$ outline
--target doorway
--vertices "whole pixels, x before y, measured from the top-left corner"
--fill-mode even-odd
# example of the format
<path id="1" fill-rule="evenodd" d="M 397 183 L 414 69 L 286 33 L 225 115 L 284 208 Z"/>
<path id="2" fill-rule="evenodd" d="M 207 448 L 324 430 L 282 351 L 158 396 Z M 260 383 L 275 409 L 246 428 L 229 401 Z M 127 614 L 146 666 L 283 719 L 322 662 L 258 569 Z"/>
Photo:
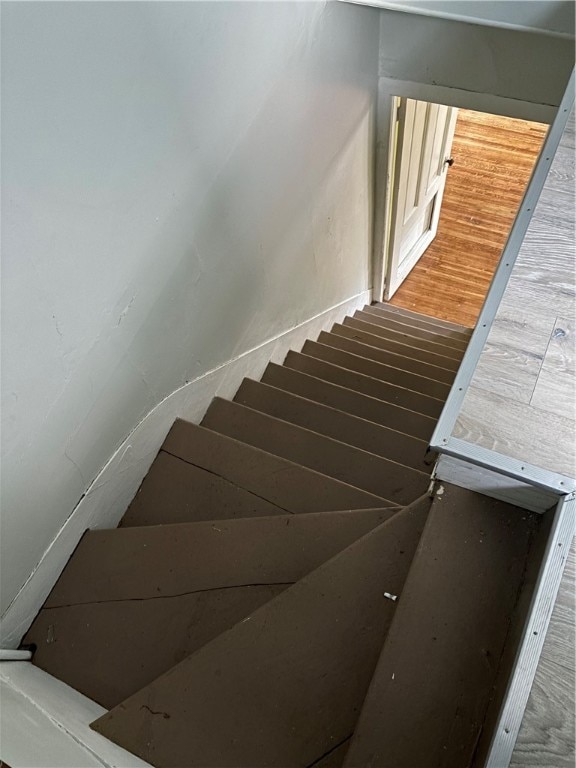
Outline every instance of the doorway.
<path id="1" fill-rule="evenodd" d="M 474 326 L 548 129 L 545 124 L 464 109 L 453 110 L 453 140 L 448 134 L 441 148 L 441 192 L 438 198 L 442 208 L 436 210 L 437 226 L 429 241 L 417 255 L 406 274 L 397 274 L 393 250 L 397 245 L 399 229 L 398 201 L 401 197 L 400 177 L 407 175 L 401 164 L 411 163 L 424 167 L 428 160 L 416 157 L 415 151 L 402 153 L 402 111 L 397 108 L 393 115 L 393 140 L 395 152 L 391 153 L 394 168 L 389 185 L 391 199 L 388 203 L 386 300 L 393 305 L 470 327 Z M 438 114 L 426 102 L 416 102 L 426 108 L 428 114 Z M 394 102 L 411 102 L 405 98 Z"/>

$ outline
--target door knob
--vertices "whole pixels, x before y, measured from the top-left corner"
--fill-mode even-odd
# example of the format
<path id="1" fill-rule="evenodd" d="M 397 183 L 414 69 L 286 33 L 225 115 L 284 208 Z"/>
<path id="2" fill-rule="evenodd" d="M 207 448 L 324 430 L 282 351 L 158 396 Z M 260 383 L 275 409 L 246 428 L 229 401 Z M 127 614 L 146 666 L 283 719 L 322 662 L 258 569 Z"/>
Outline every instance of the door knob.
<path id="1" fill-rule="evenodd" d="M 444 163 L 448 165 L 450 168 L 454 163 L 454 158 L 448 158 L 450 159 L 445 159 Z"/>

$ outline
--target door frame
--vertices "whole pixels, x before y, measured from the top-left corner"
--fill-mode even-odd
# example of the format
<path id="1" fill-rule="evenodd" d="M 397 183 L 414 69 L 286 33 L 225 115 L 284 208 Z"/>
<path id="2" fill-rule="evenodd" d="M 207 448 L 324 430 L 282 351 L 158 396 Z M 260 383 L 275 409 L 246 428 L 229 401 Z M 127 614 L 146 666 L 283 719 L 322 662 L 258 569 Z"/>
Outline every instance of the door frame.
<path id="1" fill-rule="evenodd" d="M 373 241 L 371 276 L 373 301 L 384 301 L 385 283 L 392 211 L 392 196 L 395 167 L 394 149 L 395 145 L 394 127 L 398 98 L 407 98 L 520 119 L 551 124 L 556 115 L 557 108 L 483 93 L 381 77 L 378 83 L 378 102 L 375 143 L 376 153 L 373 198 L 374 211 L 373 220 Z"/>
<path id="2" fill-rule="evenodd" d="M 389 170 L 390 182 L 389 189 L 389 217 L 386 222 L 386 234 L 387 240 L 384 253 L 384 300 L 390 300 L 391 283 L 395 272 L 397 278 L 400 267 L 397 239 L 399 235 L 398 208 L 402 199 L 402 183 L 399 177 L 405 164 L 409 167 L 413 161 L 405 157 L 405 143 L 408 139 L 406 123 L 410 102 L 417 108 L 418 104 L 430 106 L 444 107 L 437 104 L 420 100 L 410 100 L 395 95 L 394 100 L 394 108 L 391 112 Z M 445 158 L 438 169 L 438 187 L 433 205 L 430 229 L 423 241 L 419 241 L 414 247 L 420 255 L 409 268 L 407 273 L 399 282 L 395 279 L 394 294 L 436 237 L 448 171 Z M 458 110 L 454 107 L 445 107 L 448 111 L 442 134 L 442 153 L 445 157 L 451 151 L 452 139 L 454 134 Z M 426 147 L 427 143 L 428 109 L 424 125 L 422 150 L 419 155 L 420 160 L 426 162 L 434 145 Z"/>

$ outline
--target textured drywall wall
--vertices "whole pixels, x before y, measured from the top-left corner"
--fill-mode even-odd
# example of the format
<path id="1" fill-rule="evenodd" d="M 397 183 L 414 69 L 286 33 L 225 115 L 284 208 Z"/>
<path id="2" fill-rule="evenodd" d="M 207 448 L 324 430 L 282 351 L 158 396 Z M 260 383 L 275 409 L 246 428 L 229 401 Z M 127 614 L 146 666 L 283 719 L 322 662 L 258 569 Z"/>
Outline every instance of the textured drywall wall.
<path id="1" fill-rule="evenodd" d="M 2 609 L 9 604 L 93 479 L 124 438 L 160 400 L 187 381 L 368 287 L 371 240 L 372 127 L 377 87 L 378 11 L 342 3 L 132 3 L 6 3 L 2 7 L 2 246 Z"/>

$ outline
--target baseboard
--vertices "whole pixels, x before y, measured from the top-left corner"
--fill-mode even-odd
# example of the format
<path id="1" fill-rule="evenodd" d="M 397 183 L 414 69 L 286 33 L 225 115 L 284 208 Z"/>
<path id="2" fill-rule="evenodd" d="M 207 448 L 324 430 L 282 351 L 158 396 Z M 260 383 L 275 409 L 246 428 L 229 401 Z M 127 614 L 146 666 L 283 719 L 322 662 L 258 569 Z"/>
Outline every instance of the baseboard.
<path id="1" fill-rule="evenodd" d="M 143 419 L 117 450 L 97 477 L 53 540 L 33 572 L 1 618 L 0 645 L 4 648 L 16 648 L 48 595 L 85 530 L 116 527 L 143 480 L 174 420 L 179 417 L 195 423 L 199 422 L 214 395 L 229 398 L 233 396 L 244 377 L 260 378 L 269 361 L 281 363 L 290 349 L 299 350 L 305 341 L 371 301 L 371 290 L 367 290 L 317 315 L 282 334 L 206 373 L 177 390 L 162 401 Z"/>
<path id="2" fill-rule="evenodd" d="M 483 494 L 534 512 L 542 513 L 554 506 L 558 501 L 558 495 L 519 481 L 496 472 L 448 455 L 440 455 L 434 470 L 433 477 Z"/>

